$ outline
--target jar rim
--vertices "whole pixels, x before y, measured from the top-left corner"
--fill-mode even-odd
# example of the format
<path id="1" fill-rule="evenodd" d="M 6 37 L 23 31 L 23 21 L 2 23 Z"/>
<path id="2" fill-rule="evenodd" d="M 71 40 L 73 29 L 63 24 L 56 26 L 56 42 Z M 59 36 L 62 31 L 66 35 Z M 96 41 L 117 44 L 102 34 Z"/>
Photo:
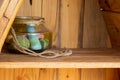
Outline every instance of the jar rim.
<path id="1" fill-rule="evenodd" d="M 14 24 L 34 24 L 38 25 L 42 22 L 43 23 L 44 22 L 44 18 L 36 16 L 17 16 L 15 19 Z"/>
<path id="2" fill-rule="evenodd" d="M 18 16 L 14 19 L 26 20 L 38 20 L 43 19 L 44 21 L 44 18 L 37 16 Z"/>

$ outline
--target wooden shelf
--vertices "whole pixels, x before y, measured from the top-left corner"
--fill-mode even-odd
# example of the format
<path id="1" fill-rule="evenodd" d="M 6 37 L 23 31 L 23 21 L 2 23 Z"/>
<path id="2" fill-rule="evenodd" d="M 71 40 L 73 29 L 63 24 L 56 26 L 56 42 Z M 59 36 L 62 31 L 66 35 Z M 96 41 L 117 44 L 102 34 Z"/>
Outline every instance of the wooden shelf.
<path id="1" fill-rule="evenodd" d="M 120 52 L 119 50 L 111 49 L 80 49 L 78 50 L 73 50 L 73 55 L 66 57 L 61 57 L 53 59 L 47 59 L 38 57 L 28 56 L 30 55 L 18 54 L 8 53 L 4 53 L 0 55 L 0 68 L 120 68 Z"/>

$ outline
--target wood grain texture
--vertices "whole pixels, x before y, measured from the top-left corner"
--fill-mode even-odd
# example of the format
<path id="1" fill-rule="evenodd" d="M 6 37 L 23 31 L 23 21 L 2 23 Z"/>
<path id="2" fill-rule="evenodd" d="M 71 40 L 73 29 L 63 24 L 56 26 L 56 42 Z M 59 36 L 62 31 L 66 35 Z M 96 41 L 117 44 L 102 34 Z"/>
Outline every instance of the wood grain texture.
<path id="1" fill-rule="evenodd" d="M 56 70 L 54 67 L 54 69 L 52 68 L 48 69 L 50 68 L 42 68 L 40 69 L 39 70 L 39 80 L 44 80 L 42 79 L 47 80 L 57 80 L 57 76 L 56 73 L 57 75 Z"/>
<path id="2" fill-rule="evenodd" d="M 19 1 L 20 0 L 11 0 L 9 3 L 9 4 L 4 14 L 6 14 L 3 16 L 5 16 L 9 19 L 10 19 L 13 13 L 14 12 L 17 5 Z"/>
<path id="3" fill-rule="evenodd" d="M 53 42 L 53 44 L 52 42 L 53 46 L 58 47 L 58 23 L 59 9 L 59 0 L 43 0 L 43 4 L 42 17 L 44 17 L 45 18 L 46 26 L 51 32 L 52 30 L 53 36 L 53 40 L 52 38 Z"/>
<path id="4" fill-rule="evenodd" d="M 85 0 L 85 6 L 84 19 L 83 40 L 83 48 L 110 48 L 111 46 L 110 40 L 106 27 L 102 14 L 100 11 L 100 7 L 99 6 L 97 0 Z M 81 80 L 110 80 L 105 78 L 107 77 L 106 75 L 106 69 L 82 69 L 81 72 L 81 78 L 82 76 Z M 108 74 L 110 75 L 114 75 L 114 73 L 107 73 L 108 76 Z M 114 68 L 113 71 L 116 71 Z"/>
<path id="5" fill-rule="evenodd" d="M 103 12 L 104 18 L 106 22 L 108 31 L 110 36 L 111 41 L 113 48 L 119 48 L 120 46 L 120 37 L 117 36 L 120 36 L 120 14 L 116 13 L 108 12 Z"/>
<path id="6" fill-rule="evenodd" d="M 116 68 L 120 67 L 120 61 L 119 54 L 114 54 L 114 51 L 108 51 L 104 53 L 100 50 L 100 51 L 89 50 L 83 51 L 85 50 L 79 50 L 81 51 L 80 53 L 82 54 L 75 54 L 71 56 L 67 57 L 63 57 L 55 59 L 47 59 L 36 57 L 32 57 L 25 55 L 8 54 L 4 54 L 0 57 L 2 62 L 0 62 L 0 67 L 9 68 L 25 68 L 23 69 L 15 69 L 15 72 L 9 71 L 6 73 L 16 74 L 15 79 L 22 80 L 44 80 L 42 79 L 49 80 L 108 80 L 115 75 L 109 73 L 109 70 L 106 73 L 105 69 L 83 69 L 81 70 L 77 68 L 112 68 Z M 79 22 L 80 22 L 81 8 L 82 0 L 62 0 L 61 7 L 61 47 L 76 48 L 78 47 L 79 41 L 78 43 L 79 34 L 78 34 L 81 28 Z M 57 0 L 43 0 L 43 11 L 41 15 L 41 0 L 33 0 L 33 4 L 32 8 L 29 4 L 29 0 L 24 0 L 24 3 L 18 15 L 23 16 L 31 16 L 31 10 L 33 16 L 41 16 L 45 17 L 46 21 L 47 28 L 49 28 L 53 33 L 53 45 L 58 46 L 58 26 L 58 22 L 57 20 L 59 15 L 58 14 L 57 6 L 58 6 Z M 104 30 L 105 29 L 100 26 L 98 27 L 94 27 L 96 29 L 90 28 L 91 32 L 89 30 L 85 29 L 84 32 L 89 31 L 89 32 L 86 33 L 90 35 L 90 41 L 93 37 L 93 41 L 94 45 L 87 45 L 83 47 L 85 48 L 89 48 L 93 47 L 96 48 L 96 46 L 103 47 L 108 47 L 108 43 L 106 43 L 106 36 L 102 37 L 101 36 L 105 35 Z M 91 22 L 93 23 L 97 18 L 93 18 L 92 21 L 91 20 L 91 15 L 90 15 L 90 19 L 89 16 L 85 16 L 89 18 L 86 18 Z M 46 69 L 49 68 L 63 68 L 61 69 L 51 69 Z M 38 68 L 42 67 L 45 69 L 35 69 L 35 67 Z M 95 5 L 93 5 L 91 0 L 90 0 L 90 4 L 94 6 L 95 8 Z M 1 75 L 3 79 L 6 78 L 5 74 L 4 76 Z M 92 12 L 89 14 L 97 15 L 95 14 L 93 10 L 93 14 Z M 64 68 L 69 68 L 68 67 L 73 69 L 66 69 Z M 98 39 L 100 39 L 100 44 L 98 40 Z M 1 71 L 0 74 L 4 74 Z M 113 70 L 114 71 L 110 71 L 111 73 L 115 71 Z M 90 7 L 91 8 L 92 7 L 88 5 L 88 7 Z M 31 67 L 32 69 L 27 69 Z M 94 44 L 94 40 L 96 40 L 95 42 Z M 102 41 L 104 41 L 103 43 L 102 45 Z M 12 77 L 11 80 L 13 80 Z M 95 34 L 93 35 L 90 34 Z M 96 53 L 98 54 L 93 54 Z M 97 62 L 98 64 L 95 63 Z M 2 71 L 5 72 L 7 71 Z M 57 72 L 57 77 L 56 75 Z M 94 73 L 93 75 L 91 74 Z"/>
<path id="7" fill-rule="evenodd" d="M 107 49 L 109 50 L 104 49 L 100 50 L 92 49 L 93 50 L 89 49 L 81 49 L 76 51 L 75 52 L 74 50 L 73 55 L 65 57 L 61 57 L 53 59 L 49 59 L 37 57 L 27 56 L 29 55 L 15 54 L 5 54 L 5 53 L 0 55 L 0 68 L 119 68 L 120 66 L 120 57 L 119 50 L 115 50 Z M 90 75 L 92 75 L 91 73 Z M 88 72 L 89 74 L 89 71 Z M 99 74 L 99 71 L 98 72 Z"/>
<path id="8" fill-rule="evenodd" d="M 42 10 L 41 9 L 42 6 L 40 5 L 42 5 L 41 0 L 34 0 L 32 6 L 31 5 L 32 9 L 31 7 L 32 12 L 31 13 L 32 15 L 30 16 L 37 16 L 42 17 L 41 14 Z"/>
<path id="9" fill-rule="evenodd" d="M 0 22 L 2 18 L 4 14 L 4 13 L 7 8 L 10 1 L 11 0 L 3 0 L 5 1 L 1 0 L 0 3 Z"/>
<path id="10" fill-rule="evenodd" d="M 120 80 L 119 69 L 113 69 L 109 68 L 111 69 L 106 69 L 106 80 Z"/>
<path id="11" fill-rule="evenodd" d="M 31 68 L 33 69 L 29 68 L 22 68 L 20 69 L 15 69 L 15 73 L 14 71 L 15 75 L 14 76 L 15 80 L 40 80 L 39 77 L 39 69 Z"/>
<path id="12" fill-rule="evenodd" d="M 8 18 L 2 17 L 0 21 L 0 38 L 1 38 L 7 25 L 9 21 Z"/>
<path id="13" fill-rule="evenodd" d="M 78 31 L 80 24 L 79 26 L 80 15 L 82 0 L 61 0 L 61 47 L 64 48 L 64 47 L 69 48 L 77 48 L 78 46 L 78 35 L 79 37 L 78 33 L 79 35 L 79 29 Z"/>
<path id="14" fill-rule="evenodd" d="M 14 0 L 11 0 L 9 4 L 7 9 L 6 10 L 4 14 L 5 17 L 9 19 L 9 21 L 6 27 L 5 25 L 4 28 L 2 25 L 4 32 L 3 31 L 2 35 L 0 39 L 0 53 L 2 48 L 2 47 L 6 38 L 9 31 L 13 22 L 18 11 L 23 1 L 24 0 L 16 0 L 14 3 Z M 12 3 L 13 3 L 13 4 L 12 5 Z M 14 7 L 14 8 L 13 9 L 13 7 Z M 10 8 L 11 8 L 11 9 L 10 10 Z"/>
<path id="15" fill-rule="evenodd" d="M 105 69 L 82 69 L 81 72 L 82 72 L 81 75 L 81 80 L 106 80 L 105 77 L 106 77 L 105 73 Z"/>
<path id="16" fill-rule="evenodd" d="M 59 77 L 58 75 L 58 80 L 64 80 L 62 79 L 67 80 L 80 80 L 80 74 L 79 69 L 71 68 L 73 69 L 68 68 L 70 69 L 59 69 L 58 72 Z"/>
<path id="17" fill-rule="evenodd" d="M 0 80 L 15 80 L 14 77 L 15 73 L 14 75 L 14 69 L 8 69 L 0 68 Z"/>
<path id="18" fill-rule="evenodd" d="M 97 0 L 85 0 L 85 6 L 84 21 L 84 27 L 83 31 L 84 29 L 83 36 L 83 48 L 107 48 L 111 47 L 110 44 L 111 46 L 109 38 L 105 24 L 104 20 L 100 11 L 99 6 Z"/>
<path id="19" fill-rule="evenodd" d="M 18 16 L 31 16 L 31 9 L 32 11 L 30 4 L 29 5 L 29 0 L 24 0 L 22 5 L 21 6 L 21 7 L 17 15 Z M 39 0 L 39 1 L 40 1 L 41 0 Z M 33 3 L 33 5 L 34 5 L 34 4 Z"/>

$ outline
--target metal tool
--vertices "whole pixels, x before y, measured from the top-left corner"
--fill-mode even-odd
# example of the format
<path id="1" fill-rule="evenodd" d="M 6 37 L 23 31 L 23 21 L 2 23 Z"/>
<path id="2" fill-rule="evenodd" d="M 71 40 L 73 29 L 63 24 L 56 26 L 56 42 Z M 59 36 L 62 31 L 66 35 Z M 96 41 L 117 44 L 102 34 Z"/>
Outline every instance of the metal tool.
<path id="1" fill-rule="evenodd" d="M 32 0 L 28 0 L 30 1 L 30 5 L 32 5 Z"/>

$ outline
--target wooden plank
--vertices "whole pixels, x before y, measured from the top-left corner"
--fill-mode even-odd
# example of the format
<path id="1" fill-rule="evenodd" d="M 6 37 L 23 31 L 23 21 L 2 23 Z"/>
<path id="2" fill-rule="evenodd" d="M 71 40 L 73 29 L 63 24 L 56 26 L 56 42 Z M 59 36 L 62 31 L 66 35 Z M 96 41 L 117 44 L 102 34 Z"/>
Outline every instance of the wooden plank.
<path id="1" fill-rule="evenodd" d="M 83 1 L 82 3 L 83 0 L 59 0 L 61 1 L 60 12 L 60 27 L 59 29 L 60 33 L 59 38 L 60 36 L 60 47 L 62 48 L 66 47 L 67 48 L 77 48 L 79 44 L 79 46 L 82 46 L 81 40 L 79 43 L 78 40 L 80 40 L 79 37 L 79 35 L 83 34 L 78 31 L 82 31 L 80 27 L 81 27 L 79 21 L 80 23 L 80 15 L 82 14 L 81 10 L 82 12 L 82 5 Z M 74 69 L 59 69 L 58 72 L 58 76 L 59 74 L 58 80 L 80 80 L 80 73 L 79 69 L 78 69 L 72 68 Z M 81 37 L 80 37 L 81 39 L 83 38 Z"/>
<path id="2" fill-rule="evenodd" d="M 111 69 L 106 69 L 106 79 L 104 80 L 120 80 L 120 78 L 119 75 L 120 77 L 118 69 L 114 69 L 112 68 L 113 69 L 109 68 Z"/>
<path id="3" fill-rule="evenodd" d="M 0 68 L 0 80 L 14 80 L 14 74 L 15 76 L 14 72 L 14 69 L 10 69 Z"/>
<path id="4" fill-rule="evenodd" d="M 61 57 L 53 59 L 49 59 L 37 57 L 33 57 L 28 55 L 16 54 L 5 54 L 5 53 L 0 55 L 0 68 L 119 68 L 120 66 L 120 53 L 119 55 L 120 51 L 118 50 L 108 50 L 104 49 L 102 50 L 98 50 L 98 51 L 94 49 L 92 50 L 88 49 L 84 49 L 84 50 L 81 49 L 77 51 L 73 51 L 73 55 L 66 57 Z"/>
<path id="5" fill-rule="evenodd" d="M 42 9 L 41 11 L 42 7 L 41 9 L 42 5 L 41 0 L 35 0 L 33 1 L 32 10 L 32 16 L 37 16 L 41 17 L 41 15 Z"/>
<path id="6" fill-rule="evenodd" d="M 85 6 L 84 19 L 83 40 L 83 48 L 110 48 L 111 46 L 110 40 L 108 35 L 105 23 L 102 15 L 100 11 L 100 8 L 98 4 L 97 0 L 85 0 Z M 85 80 L 106 80 L 105 77 L 106 79 L 106 74 L 105 76 L 106 70 L 104 69 L 82 69 L 81 72 L 81 76 L 82 78 L 80 79 Z M 91 71 L 92 73 L 92 74 L 90 73 Z M 111 73 L 110 73 L 111 75 L 113 74 Z"/>
<path id="7" fill-rule="evenodd" d="M 11 0 L 3 0 L 5 1 L 1 0 L 0 3 L 1 4 L 0 9 L 0 22 L 2 17 L 3 17 L 4 13 L 7 8 L 10 1 Z"/>
<path id="8" fill-rule="evenodd" d="M 120 19 L 120 14 L 116 13 L 108 12 L 103 12 L 104 18 L 106 22 L 108 31 L 111 39 L 111 41 L 113 48 L 119 48 L 120 46 L 120 37 L 117 36 L 120 36 L 120 26 L 119 28 L 120 24 L 120 21 L 119 23 Z"/>
<path id="9" fill-rule="evenodd" d="M 9 21 L 8 18 L 2 17 L 0 21 L 0 37 L 1 35 L 0 39 L 1 38 L 4 32 L 5 28 L 3 27 L 6 27 Z"/>
<path id="10" fill-rule="evenodd" d="M 43 80 L 44 77 L 44 80 L 57 80 L 56 73 L 57 75 L 55 67 L 54 69 L 52 68 L 48 69 L 50 68 L 42 68 L 40 69 L 39 70 L 39 80 Z"/>
<path id="11" fill-rule="evenodd" d="M 41 16 L 45 18 L 46 27 L 51 31 L 52 31 L 53 35 L 53 40 L 52 38 L 53 43 L 52 43 L 54 47 L 58 47 L 58 35 L 59 37 L 58 32 L 58 23 L 59 9 L 59 0 L 43 0 L 43 4 L 42 2 L 43 7 Z"/>
<path id="12" fill-rule="evenodd" d="M 15 0 L 11 0 L 11 1 L 10 3 L 9 6 L 8 6 L 9 8 L 6 11 L 4 16 L 9 19 L 9 22 L 8 23 L 7 26 L 4 26 L 3 29 L 5 31 L 2 34 L 1 38 L 0 38 L 0 53 L 6 37 L 7 37 L 8 32 L 9 32 L 10 28 L 14 20 L 15 17 L 23 1 L 23 0 L 17 0 L 16 2 Z M 14 7 L 13 9 L 12 7 Z M 15 5 L 17 5 L 15 6 Z M 11 6 L 12 6 L 12 7 Z M 12 9 L 11 8 L 12 8 Z"/>
<path id="13" fill-rule="evenodd" d="M 0 9 L 2 5 L 4 1 L 5 0 L 0 0 Z"/>
<path id="14" fill-rule="evenodd" d="M 105 69 L 82 69 L 81 73 L 82 71 L 81 76 L 81 80 L 108 80 L 106 79 L 105 78 Z M 93 75 L 94 75 L 94 76 L 93 77 Z"/>
<path id="15" fill-rule="evenodd" d="M 15 80 L 40 80 L 39 77 L 40 77 L 39 74 L 39 69 L 35 68 L 37 69 L 33 68 L 23 68 L 19 69 L 15 69 L 14 73 L 15 75 L 14 76 Z"/>
<path id="16" fill-rule="evenodd" d="M 22 5 L 21 6 L 21 7 L 17 15 L 18 16 L 31 16 L 32 14 L 31 15 L 32 8 L 31 10 L 32 7 L 30 5 L 29 0 L 24 0 Z M 35 1 L 37 0 L 33 0 Z M 40 1 L 42 0 L 38 0 Z M 34 2 L 33 1 L 33 3 L 34 3 Z M 33 5 L 34 7 L 34 4 Z M 37 7 L 37 9 L 38 9 L 38 8 Z"/>
<path id="17" fill-rule="evenodd" d="M 6 10 L 4 14 L 6 15 L 3 15 L 9 19 L 10 19 L 13 14 L 14 11 L 17 5 L 19 0 L 11 0 L 9 4 L 7 9 Z"/>
<path id="18" fill-rule="evenodd" d="M 79 22 L 80 18 L 80 12 L 82 8 L 81 9 L 82 5 L 82 0 L 66 0 L 68 1 L 64 0 L 61 0 L 61 6 L 62 4 L 61 9 L 61 47 L 64 48 L 62 47 L 73 48 L 77 48 L 78 46 L 79 27 L 80 26 L 79 24 L 80 20 Z"/>
<path id="19" fill-rule="evenodd" d="M 107 48 L 111 47 L 110 44 L 111 46 L 109 38 L 105 24 L 104 20 L 100 11 L 99 6 L 97 0 L 85 0 L 85 8 L 84 23 L 84 27 L 83 31 L 84 29 L 83 38 L 83 48 Z"/>
<path id="20" fill-rule="evenodd" d="M 67 69 L 69 68 L 65 69 L 59 69 L 58 73 L 59 77 L 58 75 L 58 80 L 64 80 L 62 79 L 67 80 L 80 80 L 80 74 L 79 69 L 74 68 L 70 69 L 71 68 Z"/>

